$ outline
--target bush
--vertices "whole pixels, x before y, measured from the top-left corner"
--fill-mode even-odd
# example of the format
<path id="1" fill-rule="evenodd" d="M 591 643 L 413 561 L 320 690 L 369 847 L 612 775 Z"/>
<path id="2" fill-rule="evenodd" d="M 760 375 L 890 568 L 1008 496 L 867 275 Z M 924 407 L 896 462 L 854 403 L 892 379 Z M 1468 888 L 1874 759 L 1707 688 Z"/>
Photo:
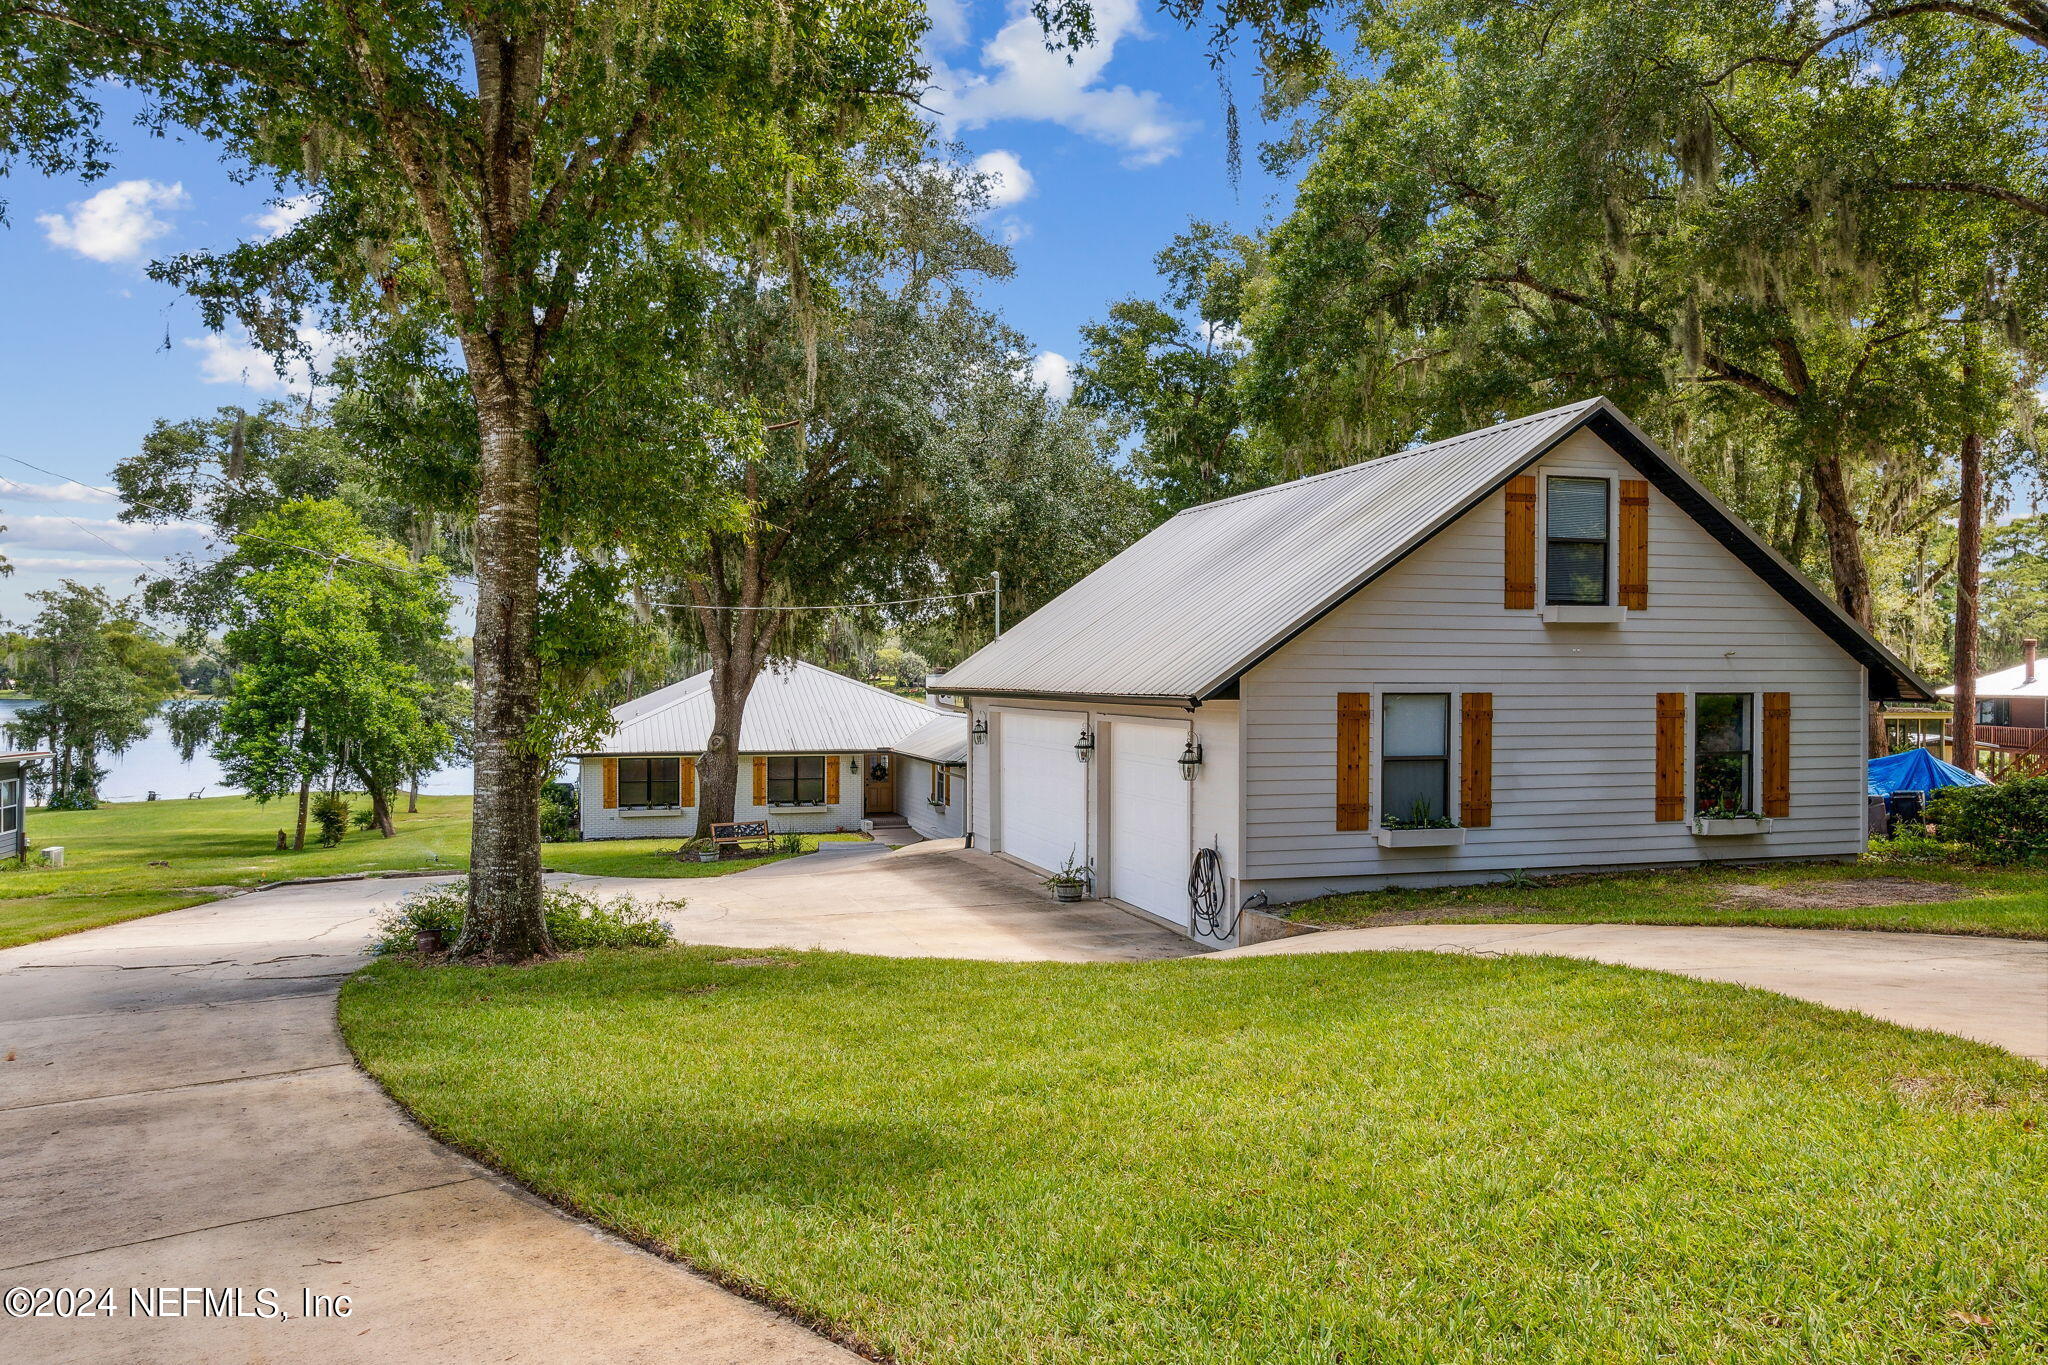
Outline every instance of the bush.
<path id="1" fill-rule="evenodd" d="M 801 833 L 793 832 L 785 832 L 776 836 L 775 845 L 782 854 L 800 854 L 804 852 L 804 837 Z"/>
<path id="2" fill-rule="evenodd" d="M 1927 806 L 1925 815 L 1941 840 L 1962 845 L 1972 856 L 1987 862 L 2006 864 L 2048 859 L 2048 776 L 2007 781 L 1993 786 L 1947 789 Z"/>
<path id="3" fill-rule="evenodd" d="M 661 917 L 664 912 L 680 911 L 686 903 L 679 898 L 643 903 L 626 896 L 603 897 L 553 885 L 543 889 L 543 907 L 550 937 L 557 950 L 574 951 L 602 948 L 650 948 L 673 943 L 673 932 Z M 460 930 L 469 895 L 466 878 L 430 886 L 406 895 L 380 918 L 374 948 L 380 955 L 413 951 L 418 930 L 437 927 L 451 938 Z"/>
<path id="4" fill-rule="evenodd" d="M 354 812 L 351 821 L 355 828 L 359 830 L 369 830 L 375 823 L 375 813 L 374 808 L 367 808 Z"/>
<path id="5" fill-rule="evenodd" d="M 1869 840 L 1868 853 L 1872 861 L 1894 864 L 1936 864 L 1968 861 L 1966 851 L 1958 845 L 1943 842 L 1918 833 L 1902 832 L 1891 838 L 1878 837 Z"/>
<path id="6" fill-rule="evenodd" d="M 582 840 L 579 825 L 580 815 L 575 786 L 567 782 L 550 782 L 543 787 L 541 795 L 540 836 L 543 842 L 574 842 Z"/>
<path id="7" fill-rule="evenodd" d="M 350 820 L 350 803 L 337 792 L 325 792 L 315 798 L 310 807 L 310 813 L 318 828 L 317 841 L 324 847 L 335 847 L 345 838 Z"/>

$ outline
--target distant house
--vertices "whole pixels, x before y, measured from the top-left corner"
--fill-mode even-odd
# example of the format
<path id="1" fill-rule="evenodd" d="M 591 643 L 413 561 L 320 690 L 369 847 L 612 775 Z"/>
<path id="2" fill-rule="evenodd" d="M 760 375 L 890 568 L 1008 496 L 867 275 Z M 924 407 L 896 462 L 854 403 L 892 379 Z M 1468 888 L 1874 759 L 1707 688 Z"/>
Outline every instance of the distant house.
<path id="1" fill-rule="evenodd" d="M 925 782 L 906 785 L 899 772 L 896 744 L 950 718 L 948 713 L 807 663 L 780 660 L 762 671 L 747 702 L 740 727 L 735 820 L 767 820 L 773 832 L 856 830 L 864 818 L 903 815 L 922 830 L 929 821 Z M 688 836 L 696 832 L 699 768 L 714 718 L 708 671 L 613 708 L 614 730 L 599 747 L 576 757 L 582 829 L 586 839 Z M 949 713 L 965 744 L 965 715 Z"/>
<path id="2" fill-rule="evenodd" d="M 1593 400 L 1180 513 L 946 674 L 944 689 L 967 700 L 973 717 L 967 831 L 973 844 L 1043 872 L 1086 862 L 1097 893 L 1205 938 L 1227 938 L 1238 906 L 1389 886 L 1477 882 L 1511 873 L 1854 855 L 1864 846 L 1867 703 L 1932 698 L 1925 684 L 1604 400 Z"/>
<path id="3" fill-rule="evenodd" d="M 53 757 L 51 751 L 14 751 L 0 753 L 0 858 L 24 856 L 27 850 L 25 822 L 27 809 L 26 768 L 32 762 Z"/>
<path id="4" fill-rule="evenodd" d="M 2023 640 L 2023 660 L 2015 666 L 1978 677 L 1976 685 L 1976 735 L 1980 766 L 1997 775 L 2011 769 L 2048 772 L 2048 675 L 2040 668 L 2038 640 Z M 1953 699 L 1956 689 L 1952 686 L 1941 688 L 1941 696 Z"/>

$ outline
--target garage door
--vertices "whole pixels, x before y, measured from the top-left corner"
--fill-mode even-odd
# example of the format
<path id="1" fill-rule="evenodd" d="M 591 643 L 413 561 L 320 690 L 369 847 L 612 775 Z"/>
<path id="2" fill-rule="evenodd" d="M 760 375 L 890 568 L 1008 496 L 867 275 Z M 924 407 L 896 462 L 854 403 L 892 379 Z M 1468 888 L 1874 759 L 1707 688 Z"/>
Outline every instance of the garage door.
<path id="1" fill-rule="evenodd" d="M 1057 871 L 1071 859 L 1080 863 L 1088 858 L 1085 793 L 1088 768 L 1076 758 L 1075 744 L 1085 719 L 1076 713 L 1005 711 L 998 717 L 998 815 L 1001 851 L 1048 872 Z"/>
<path id="2" fill-rule="evenodd" d="M 1189 829 L 1191 789 L 1177 765 L 1189 734 L 1187 727 L 1123 722 L 1110 725 L 1108 895 L 1185 927 L 1189 919 L 1187 884 L 1191 854 Z"/>

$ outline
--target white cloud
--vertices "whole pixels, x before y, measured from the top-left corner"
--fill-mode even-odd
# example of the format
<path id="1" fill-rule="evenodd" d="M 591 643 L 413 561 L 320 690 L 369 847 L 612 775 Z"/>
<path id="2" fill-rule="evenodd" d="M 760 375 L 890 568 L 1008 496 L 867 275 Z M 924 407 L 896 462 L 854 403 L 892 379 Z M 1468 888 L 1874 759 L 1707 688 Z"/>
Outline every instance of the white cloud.
<path id="1" fill-rule="evenodd" d="M 1024 167 L 1016 153 L 998 148 L 974 158 L 972 169 L 985 180 L 989 206 L 993 208 L 1005 208 L 1021 202 L 1031 196 L 1035 187 L 1034 177 Z"/>
<path id="2" fill-rule="evenodd" d="M 188 206 L 189 198 L 180 183 L 165 184 L 147 179 L 122 181 L 70 206 L 72 214 L 41 214 L 37 218 L 50 242 L 91 259 L 112 264 L 140 260 L 148 244 L 170 231 L 173 224 L 158 215 L 159 210 L 166 212 Z"/>
<path id="3" fill-rule="evenodd" d="M 966 0 L 927 0 L 926 7 L 929 20 L 928 42 L 936 48 L 953 48 L 965 43 L 970 35 Z"/>
<path id="4" fill-rule="evenodd" d="M 42 557 L 14 556 L 10 551 L 10 562 L 19 573 L 95 573 L 120 572 L 139 573 L 142 567 L 134 560 L 110 555 L 94 556 L 87 555 Z"/>
<path id="5" fill-rule="evenodd" d="M 111 504 L 120 501 L 116 495 L 98 488 L 73 481 L 51 484 L 34 483 L 0 477 L 0 503 L 42 502 L 90 504 Z"/>
<path id="6" fill-rule="evenodd" d="M 938 111 L 941 131 L 947 136 L 1005 119 L 1046 120 L 1125 151 L 1125 165 L 1150 166 L 1175 155 L 1194 124 L 1179 118 L 1157 92 L 1100 82 L 1120 40 L 1145 36 L 1137 0 L 1100 0 L 1094 7 L 1097 39 L 1092 45 L 1069 52 L 1048 51 L 1043 29 L 1025 0 L 1011 0 L 1009 21 L 980 50 L 981 71 L 957 68 L 931 55 L 933 90 L 926 99 Z"/>
<path id="7" fill-rule="evenodd" d="M 17 550 L 76 550 L 105 555 L 111 550 L 131 552 L 144 561 L 198 548 L 208 540 L 208 528 L 198 523 L 176 522 L 160 525 L 46 515 L 12 516 L 0 511 L 0 523 L 5 525 L 4 547 L 11 558 Z M 24 558 L 15 562 L 25 567 L 32 562 Z M 129 560 L 122 563 L 135 567 Z"/>
<path id="8" fill-rule="evenodd" d="M 1225 322 L 1204 322 L 1203 333 L 1210 346 L 1216 350 L 1237 351 L 1248 349 L 1249 342 L 1242 329 Z"/>
<path id="9" fill-rule="evenodd" d="M 1065 403 L 1071 398 L 1074 386 L 1070 362 L 1059 353 L 1047 351 L 1039 354 L 1031 360 L 1028 370 L 1031 380 L 1045 389 L 1056 402 Z"/>
<path id="10" fill-rule="evenodd" d="M 184 345 L 199 352 L 201 381 L 210 384 L 240 384 L 260 393 L 289 393 L 300 396 L 310 393 L 332 365 L 340 350 L 335 336 L 307 323 L 297 329 L 298 341 L 311 352 L 311 361 L 296 356 L 286 361 L 285 372 L 280 376 L 271 356 L 255 344 L 241 328 L 230 334 L 215 333 L 184 340 Z"/>
<path id="11" fill-rule="evenodd" d="M 275 239 L 284 235 L 320 207 L 320 201 L 316 195 L 306 194 L 285 199 L 269 206 L 261 213 L 250 220 L 268 238 Z"/>

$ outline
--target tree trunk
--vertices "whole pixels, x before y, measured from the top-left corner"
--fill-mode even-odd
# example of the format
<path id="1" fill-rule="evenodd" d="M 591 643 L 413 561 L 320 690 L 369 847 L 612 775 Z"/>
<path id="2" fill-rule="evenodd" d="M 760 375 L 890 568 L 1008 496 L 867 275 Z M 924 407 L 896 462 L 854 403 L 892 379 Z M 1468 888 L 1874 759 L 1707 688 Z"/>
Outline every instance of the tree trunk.
<path id="1" fill-rule="evenodd" d="M 365 784 L 368 790 L 372 806 L 373 823 L 383 838 L 391 838 L 395 835 L 388 793 L 366 779 Z"/>
<path id="2" fill-rule="evenodd" d="M 1825 444 L 1814 452 L 1813 471 L 1818 515 L 1824 537 L 1835 592 L 1840 605 L 1858 623 L 1868 627 L 1872 620 L 1872 601 L 1869 574 L 1861 542 L 1861 527 L 1856 515 L 1844 465 L 1836 448 Z"/>
<path id="3" fill-rule="evenodd" d="M 711 825 L 733 819 L 739 778 L 737 746 L 745 704 L 768 656 L 782 613 L 752 609 L 720 610 L 730 606 L 760 608 L 767 594 L 767 564 L 760 552 L 757 537 L 750 537 L 741 557 L 739 592 L 734 595 L 725 575 L 727 556 L 714 544 L 704 577 L 691 585 L 698 602 L 698 614 L 711 658 L 711 689 L 714 705 L 713 725 L 700 766 L 697 835 L 708 838 Z"/>
<path id="4" fill-rule="evenodd" d="M 418 773 L 413 773 L 411 777 L 408 793 L 407 814 L 416 814 L 418 810 L 418 804 L 420 792 L 420 777 Z"/>
<path id="5" fill-rule="evenodd" d="M 539 842 L 540 790 L 545 771 L 531 732 L 540 710 L 539 666 L 534 647 L 538 612 L 540 544 L 535 412 L 529 395 L 490 346 L 464 344 L 477 406 L 481 439 L 475 565 L 478 592 L 474 644 L 474 813 L 468 910 L 454 955 L 462 959 L 517 963 L 551 950 L 540 900 L 543 884 Z"/>
<path id="6" fill-rule="evenodd" d="M 1976 676 L 1978 671 L 1979 597 L 1982 550 L 1982 519 L 1985 494 L 1981 436 L 1974 431 L 1966 434 L 1961 444 L 1956 575 L 1956 603 L 1953 659 L 1954 669 L 1953 762 L 1973 774 L 1978 768 L 1976 733 Z"/>
<path id="7" fill-rule="evenodd" d="M 308 823 L 310 776 L 302 776 L 298 789 L 297 800 L 296 829 L 292 845 L 294 851 L 303 851 Z"/>

